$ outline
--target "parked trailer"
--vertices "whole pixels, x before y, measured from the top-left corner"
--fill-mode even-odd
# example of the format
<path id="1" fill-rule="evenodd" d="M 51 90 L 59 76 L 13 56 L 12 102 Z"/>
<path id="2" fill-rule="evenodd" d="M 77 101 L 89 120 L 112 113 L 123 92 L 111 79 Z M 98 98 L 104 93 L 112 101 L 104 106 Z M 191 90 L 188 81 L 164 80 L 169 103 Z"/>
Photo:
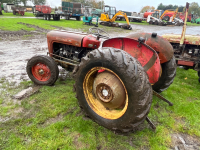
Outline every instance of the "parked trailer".
<path id="1" fill-rule="evenodd" d="M 126 13 L 127 16 L 130 22 L 140 22 L 144 20 L 145 20 L 147 19 L 143 17 L 143 13 L 132 12 L 124 11 L 122 12 Z M 126 21 L 126 20 L 123 16 L 119 15 L 118 17 L 117 15 L 117 19 L 121 21 L 124 20 L 122 21 Z"/>
<path id="2" fill-rule="evenodd" d="M 130 22 L 141 22 L 147 19 L 145 18 L 144 17 L 144 13 L 142 13 L 132 12 L 131 16 L 128 16 Z"/>
<path id="3" fill-rule="evenodd" d="M 81 16 L 83 16 L 82 12 L 81 11 L 81 3 L 69 2 L 64 1 L 66 0 L 62 0 L 62 11 L 64 14 L 66 20 L 69 20 L 71 18 L 77 18 L 75 19 L 79 21 L 81 20 Z"/>
<path id="4" fill-rule="evenodd" d="M 6 13 L 12 13 L 13 11 L 11 7 L 15 5 L 13 4 L 3 3 L 4 11 Z"/>
<path id="5" fill-rule="evenodd" d="M 11 8 L 13 11 L 13 15 L 17 15 L 18 14 L 22 16 L 24 16 L 26 9 L 25 7 L 19 6 L 12 6 Z"/>
<path id="6" fill-rule="evenodd" d="M 0 15 L 3 15 L 2 12 L 1 2 L 0 4 Z"/>
<path id="7" fill-rule="evenodd" d="M 54 20 L 60 20 L 60 18 L 61 14 L 51 13 L 51 7 L 46 5 L 35 5 L 33 8 L 33 14 L 37 17 L 43 17 L 45 21 L 46 20 L 51 20 L 52 17 L 53 19 Z"/>

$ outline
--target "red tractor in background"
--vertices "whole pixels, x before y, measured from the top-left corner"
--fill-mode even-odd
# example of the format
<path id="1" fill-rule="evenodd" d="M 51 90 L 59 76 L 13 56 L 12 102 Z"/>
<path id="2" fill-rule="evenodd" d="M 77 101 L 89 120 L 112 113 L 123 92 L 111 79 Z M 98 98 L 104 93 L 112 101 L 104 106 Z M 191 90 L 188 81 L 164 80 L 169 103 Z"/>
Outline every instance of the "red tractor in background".
<path id="1" fill-rule="evenodd" d="M 177 15 L 177 17 L 183 20 L 184 22 L 185 20 L 185 13 L 179 12 Z M 189 22 L 191 22 L 192 16 L 192 14 L 188 14 L 187 19 L 186 21 Z"/>

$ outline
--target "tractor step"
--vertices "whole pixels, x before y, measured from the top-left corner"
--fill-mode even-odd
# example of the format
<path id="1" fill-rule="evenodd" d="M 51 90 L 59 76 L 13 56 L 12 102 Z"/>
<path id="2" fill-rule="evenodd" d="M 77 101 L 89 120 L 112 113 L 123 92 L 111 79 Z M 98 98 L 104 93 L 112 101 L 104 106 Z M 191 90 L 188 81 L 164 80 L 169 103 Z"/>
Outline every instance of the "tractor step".
<path id="1" fill-rule="evenodd" d="M 153 95 L 157 96 L 158 98 L 164 101 L 170 105 L 168 106 L 173 106 L 173 103 L 166 99 L 162 96 L 153 90 Z"/>
<path id="2" fill-rule="evenodd" d="M 156 127 L 151 120 L 147 117 L 146 116 L 146 120 L 149 124 L 153 130 L 156 130 Z"/>

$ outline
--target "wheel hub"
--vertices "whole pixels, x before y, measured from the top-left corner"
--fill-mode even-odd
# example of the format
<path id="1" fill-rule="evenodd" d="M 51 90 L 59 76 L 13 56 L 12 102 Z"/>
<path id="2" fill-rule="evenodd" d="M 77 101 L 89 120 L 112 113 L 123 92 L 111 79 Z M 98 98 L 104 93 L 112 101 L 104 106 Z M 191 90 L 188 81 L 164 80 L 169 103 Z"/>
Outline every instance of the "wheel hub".
<path id="1" fill-rule="evenodd" d="M 124 103 L 126 98 L 125 94 L 126 95 L 124 88 L 120 80 L 113 74 L 107 71 L 103 71 L 105 72 L 98 73 L 94 81 L 93 87 L 93 91 L 96 96 L 96 97 L 106 108 L 111 109 L 120 108 Z"/>
<path id="2" fill-rule="evenodd" d="M 113 96 L 112 90 L 111 89 L 108 85 L 104 84 L 99 84 L 96 88 L 96 93 L 99 99 L 104 102 L 110 102 L 112 100 Z"/>
<path id="3" fill-rule="evenodd" d="M 40 81 L 45 81 L 49 80 L 51 76 L 51 72 L 49 68 L 46 64 L 40 63 L 35 64 L 32 68 L 32 73 L 35 78 Z"/>
<path id="4" fill-rule="evenodd" d="M 44 73 L 44 70 L 42 69 L 41 69 L 37 72 L 41 75 L 45 74 Z"/>

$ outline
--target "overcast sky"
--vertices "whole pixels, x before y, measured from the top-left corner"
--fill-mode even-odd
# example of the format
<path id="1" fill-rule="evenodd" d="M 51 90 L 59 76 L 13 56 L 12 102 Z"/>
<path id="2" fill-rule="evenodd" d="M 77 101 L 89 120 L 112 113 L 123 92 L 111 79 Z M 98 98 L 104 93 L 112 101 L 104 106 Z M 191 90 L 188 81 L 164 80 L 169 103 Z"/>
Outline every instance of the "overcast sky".
<path id="1" fill-rule="evenodd" d="M 156 8 L 161 3 L 163 3 L 165 5 L 170 5 L 168 4 L 176 5 L 181 6 L 179 5 L 185 6 L 187 1 L 188 2 L 190 3 L 193 2 L 198 2 L 199 0 L 198 1 L 190 0 L 167 0 L 163 1 L 153 0 L 104 0 L 104 1 L 106 5 L 115 6 L 117 10 L 129 11 L 134 12 L 138 12 L 140 11 L 142 7 L 149 5 L 150 6 L 154 6 Z M 48 5 L 52 6 L 50 7 L 61 6 L 61 0 L 47 0 Z"/>

